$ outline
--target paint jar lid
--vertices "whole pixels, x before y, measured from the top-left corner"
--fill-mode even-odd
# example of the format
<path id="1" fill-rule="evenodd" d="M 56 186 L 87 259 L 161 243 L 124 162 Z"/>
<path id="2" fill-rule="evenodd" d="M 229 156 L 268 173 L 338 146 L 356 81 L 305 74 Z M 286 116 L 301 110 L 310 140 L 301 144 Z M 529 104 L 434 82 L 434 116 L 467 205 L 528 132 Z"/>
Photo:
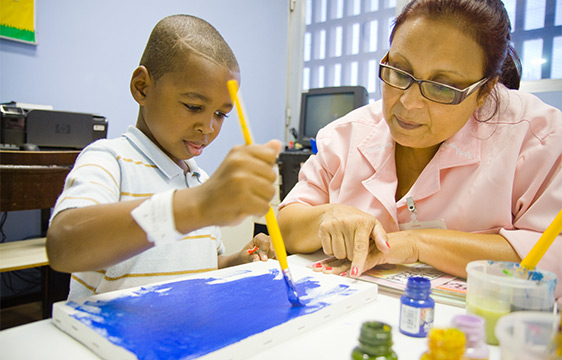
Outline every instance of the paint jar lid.
<path id="1" fill-rule="evenodd" d="M 412 297 L 410 298 L 424 299 L 428 298 L 431 292 L 431 284 L 430 280 L 424 277 L 418 276 L 412 276 L 408 278 L 408 279 L 405 291 L 407 296 Z"/>
<path id="2" fill-rule="evenodd" d="M 360 333 L 358 350 L 371 356 L 376 356 L 389 354 L 393 353 L 392 348 L 393 343 L 392 338 L 392 327 L 384 322 L 374 321 L 367 321 L 362 324 Z"/>
<path id="3" fill-rule="evenodd" d="M 429 330 L 428 339 L 428 350 L 427 354 L 432 356 L 428 358 L 435 359 L 460 359 L 460 358 L 464 352 L 465 336 L 461 330 L 453 328 L 433 328 Z"/>
<path id="4" fill-rule="evenodd" d="M 468 359 L 487 359 L 489 356 L 489 351 L 488 347 L 485 343 L 485 322 L 483 318 L 477 315 L 471 314 L 459 314 L 454 316 L 451 322 L 451 326 L 460 330 L 464 333 L 466 340 L 466 346 L 465 357 Z"/>

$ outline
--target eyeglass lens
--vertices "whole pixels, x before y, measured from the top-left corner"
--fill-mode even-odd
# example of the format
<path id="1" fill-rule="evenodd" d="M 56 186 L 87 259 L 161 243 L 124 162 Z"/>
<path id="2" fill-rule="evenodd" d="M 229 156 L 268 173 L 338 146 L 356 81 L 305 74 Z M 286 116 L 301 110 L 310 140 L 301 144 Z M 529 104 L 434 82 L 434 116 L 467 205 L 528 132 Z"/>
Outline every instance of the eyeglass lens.
<path id="1" fill-rule="evenodd" d="M 455 90 L 445 86 L 422 80 L 419 83 L 422 95 L 431 100 L 444 103 L 449 103 L 455 100 Z M 380 78 L 389 85 L 403 90 L 407 89 L 416 81 L 410 74 L 385 66 L 381 66 Z"/>

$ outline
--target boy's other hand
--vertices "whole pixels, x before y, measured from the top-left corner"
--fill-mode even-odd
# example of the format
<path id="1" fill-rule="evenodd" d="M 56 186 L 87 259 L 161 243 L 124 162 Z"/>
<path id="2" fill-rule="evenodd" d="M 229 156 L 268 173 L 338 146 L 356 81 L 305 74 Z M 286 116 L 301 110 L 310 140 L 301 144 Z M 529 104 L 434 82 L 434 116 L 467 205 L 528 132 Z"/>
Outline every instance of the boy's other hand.
<path id="1" fill-rule="evenodd" d="M 245 246 L 240 253 L 241 257 L 243 263 L 259 261 L 266 261 L 271 258 L 275 258 L 275 254 L 271 239 L 269 236 L 263 233 L 259 233 L 254 237 L 252 241 Z"/>

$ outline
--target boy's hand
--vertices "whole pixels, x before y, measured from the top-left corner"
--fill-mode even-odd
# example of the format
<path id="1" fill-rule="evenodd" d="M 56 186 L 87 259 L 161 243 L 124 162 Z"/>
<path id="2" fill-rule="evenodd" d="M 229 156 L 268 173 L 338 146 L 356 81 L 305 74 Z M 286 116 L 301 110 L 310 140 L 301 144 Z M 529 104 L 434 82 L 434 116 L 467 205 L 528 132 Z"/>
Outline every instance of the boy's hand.
<path id="1" fill-rule="evenodd" d="M 201 211 L 211 224 L 220 225 L 234 225 L 239 223 L 248 216 L 262 216 L 268 211 L 270 202 L 275 193 L 274 183 L 278 175 L 273 169 L 278 155 L 282 148 L 282 144 L 276 140 L 272 140 L 264 145 L 252 145 L 236 146 L 229 152 L 224 160 L 208 181 L 198 187 L 201 192 Z"/>
<path id="2" fill-rule="evenodd" d="M 250 243 L 249 243 L 241 250 L 240 255 L 243 263 L 259 261 L 266 261 L 271 258 L 275 258 L 275 254 L 271 239 L 269 236 L 262 233 L 256 235 Z"/>

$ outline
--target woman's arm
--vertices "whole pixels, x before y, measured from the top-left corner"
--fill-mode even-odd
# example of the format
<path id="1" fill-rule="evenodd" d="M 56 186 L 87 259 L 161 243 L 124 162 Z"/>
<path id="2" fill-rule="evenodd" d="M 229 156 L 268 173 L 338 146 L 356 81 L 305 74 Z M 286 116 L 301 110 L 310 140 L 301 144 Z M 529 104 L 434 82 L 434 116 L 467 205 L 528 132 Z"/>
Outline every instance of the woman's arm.
<path id="1" fill-rule="evenodd" d="M 316 206 L 312 206 L 300 203 L 292 203 L 278 211 L 278 221 L 282 234 L 287 252 L 292 253 L 311 253 L 321 249 L 322 245 L 318 235 L 320 219 L 325 209 L 329 204 Z"/>
<path id="2" fill-rule="evenodd" d="M 521 262 L 520 258 L 507 240 L 499 234 L 477 234 L 445 229 L 421 229 L 417 230 L 410 230 L 387 233 L 391 251 L 382 254 L 372 243 L 364 267 L 365 271 L 379 264 L 401 264 L 419 261 L 426 263 L 444 272 L 461 277 L 466 278 L 466 265 L 470 262 L 476 260 L 487 260 Z M 348 271 L 351 267 L 351 262 L 333 258 L 322 261 L 323 266 L 316 269 L 328 273 L 338 274 Z"/>
<path id="3" fill-rule="evenodd" d="M 476 260 L 487 260 L 521 262 L 520 258 L 507 240 L 499 234 L 477 234 L 445 229 L 420 229 L 394 232 L 387 234 L 391 245 L 391 252 L 383 255 L 385 262 L 396 263 L 403 263 L 400 248 L 414 248 L 417 255 L 415 260 L 423 262 L 449 274 L 466 278 L 466 265 L 470 262 Z M 377 261 L 381 258 L 381 254 L 375 254 L 373 260 Z M 396 252 L 393 256 L 394 249 Z"/>

